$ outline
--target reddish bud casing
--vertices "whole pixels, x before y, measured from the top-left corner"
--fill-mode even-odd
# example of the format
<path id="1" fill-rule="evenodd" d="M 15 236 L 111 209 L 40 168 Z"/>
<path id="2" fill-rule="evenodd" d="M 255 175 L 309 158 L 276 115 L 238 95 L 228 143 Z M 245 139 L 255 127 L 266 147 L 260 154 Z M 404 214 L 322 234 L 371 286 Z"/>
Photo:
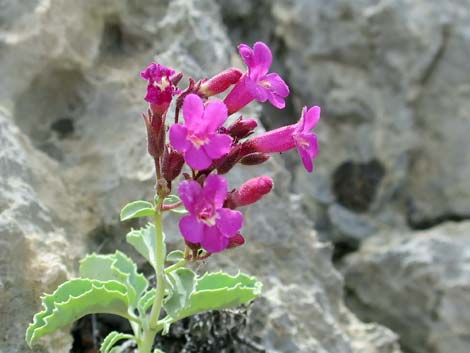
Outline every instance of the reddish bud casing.
<path id="1" fill-rule="evenodd" d="M 257 165 L 261 164 L 267 161 L 270 157 L 269 155 L 261 152 L 257 152 L 246 155 L 240 160 L 240 164 L 250 166 Z"/>
<path id="2" fill-rule="evenodd" d="M 229 238 L 229 244 L 227 248 L 229 249 L 241 246 L 245 243 L 245 241 L 244 237 L 240 234 L 239 233 L 234 236 Z"/>
<path id="3" fill-rule="evenodd" d="M 227 128 L 227 133 L 232 137 L 235 139 L 239 140 L 245 138 L 251 134 L 252 134 L 254 130 L 257 126 L 258 125 L 256 120 L 251 118 L 245 119 L 241 117 L 239 117 L 236 121 Z"/>
<path id="4" fill-rule="evenodd" d="M 235 208 L 252 204 L 256 202 L 271 191 L 273 187 L 273 181 L 270 177 L 264 176 L 253 178 L 244 183 L 241 187 L 231 192 L 228 197 L 226 201 L 226 206 L 231 208 Z"/>
<path id="5" fill-rule="evenodd" d="M 146 125 L 148 140 L 148 151 L 151 156 L 156 159 L 160 157 L 164 153 L 165 135 L 165 117 L 161 115 L 158 115 L 149 109 L 147 115 L 143 114 L 142 115 Z"/>
<path id="6" fill-rule="evenodd" d="M 162 174 L 165 179 L 169 182 L 173 181 L 181 172 L 182 168 L 184 164 L 184 159 L 183 154 L 173 149 L 171 146 L 167 145 L 165 149 L 165 152 L 163 156 L 162 165 Z"/>

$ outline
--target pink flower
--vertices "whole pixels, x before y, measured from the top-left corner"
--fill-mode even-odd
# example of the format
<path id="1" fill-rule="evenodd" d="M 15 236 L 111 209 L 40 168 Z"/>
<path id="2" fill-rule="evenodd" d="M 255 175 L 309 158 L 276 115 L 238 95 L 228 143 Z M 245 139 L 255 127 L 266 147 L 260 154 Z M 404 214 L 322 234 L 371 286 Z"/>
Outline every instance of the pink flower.
<path id="1" fill-rule="evenodd" d="M 212 174 L 207 177 L 202 188 L 198 182 L 191 180 L 182 181 L 178 189 L 180 197 L 184 205 L 190 214 L 182 218 L 179 223 L 179 227 L 182 234 L 186 241 L 195 244 L 200 244 L 202 248 L 211 253 L 219 252 L 227 248 L 230 244 L 230 238 L 236 236 L 241 228 L 243 223 L 243 217 L 241 213 L 227 208 L 223 208 L 223 204 L 227 195 L 227 183 L 224 177 Z"/>
<path id="2" fill-rule="evenodd" d="M 229 88 L 232 85 L 238 82 L 238 81 L 242 75 L 241 71 L 235 68 L 231 68 L 226 70 L 225 70 L 211 78 L 207 80 L 203 81 L 199 89 L 198 93 L 202 94 L 206 98 L 223 92 Z"/>
<path id="3" fill-rule="evenodd" d="M 241 56 L 248 68 L 248 72 L 244 74 L 223 102 L 228 106 L 229 115 L 238 111 L 255 99 L 261 102 L 269 101 L 275 107 L 281 109 L 285 107 L 285 102 L 284 98 L 289 95 L 289 88 L 280 76 L 276 73 L 268 73 L 272 62 L 272 54 L 268 46 L 262 42 L 256 42 L 252 50 L 247 44 L 240 44 L 238 48 Z"/>
<path id="4" fill-rule="evenodd" d="M 183 105 L 183 113 L 185 125 L 174 124 L 170 129 L 169 136 L 171 145 L 177 150 L 184 153 L 185 160 L 189 166 L 197 170 L 203 170 L 207 168 L 211 165 L 213 160 L 219 159 L 230 151 L 232 142 L 232 138 L 225 134 L 218 134 L 217 129 L 227 120 L 227 108 L 220 100 L 214 100 L 204 105 L 200 97 L 194 94 L 189 94 L 185 99 Z"/>
<path id="5" fill-rule="evenodd" d="M 260 135 L 245 143 L 243 147 L 244 151 L 269 153 L 278 152 L 284 152 L 296 147 L 301 157 L 303 164 L 308 172 L 313 172 L 313 159 L 318 155 L 318 143 L 316 134 L 312 133 L 311 131 L 319 121 L 321 109 L 317 105 L 307 110 L 307 106 L 303 108 L 302 115 L 298 123 L 279 128 Z"/>
<path id="6" fill-rule="evenodd" d="M 167 111 L 172 99 L 172 96 L 180 92 L 175 88 L 175 85 L 182 75 L 176 75 L 175 71 L 162 65 L 154 63 L 152 63 L 140 74 L 143 79 L 148 80 L 147 93 L 144 99 L 151 104 L 152 110 L 157 114 L 162 114 Z"/>

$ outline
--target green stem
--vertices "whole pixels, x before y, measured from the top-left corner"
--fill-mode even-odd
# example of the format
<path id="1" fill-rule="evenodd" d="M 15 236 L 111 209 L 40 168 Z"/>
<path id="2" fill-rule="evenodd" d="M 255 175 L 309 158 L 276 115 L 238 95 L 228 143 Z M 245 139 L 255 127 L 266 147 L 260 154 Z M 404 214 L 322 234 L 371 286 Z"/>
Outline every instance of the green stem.
<path id="1" fill-rule="evenodd" d="M 187 262 L 186 258 L 176 263 L 171 266 L 169 266 L 166 270 L 165 268 L 165 273 L 167 274 L 174 271 L 175 270 L 179 268 L 184 266 Z"/>
<path id="2" fill-rule="evenodd" d="M 165 258 L 164 249 L 164 245 L 162 223 L 162 219 L 161 202 L 156 205 L 155 225 L 156 233 L 155 263 L 154 266 L 156 273 L 156 293 L 154 302 L 152 306 L 148 323 L 144 328 L 141 343 L 139 346 L 139 353 L 150 353 L 152 348 L 156 333 L 162 328 L 158 326 L 158 321 L 163 304 L 164 290 L 165 292 L 164 263 Z"/>

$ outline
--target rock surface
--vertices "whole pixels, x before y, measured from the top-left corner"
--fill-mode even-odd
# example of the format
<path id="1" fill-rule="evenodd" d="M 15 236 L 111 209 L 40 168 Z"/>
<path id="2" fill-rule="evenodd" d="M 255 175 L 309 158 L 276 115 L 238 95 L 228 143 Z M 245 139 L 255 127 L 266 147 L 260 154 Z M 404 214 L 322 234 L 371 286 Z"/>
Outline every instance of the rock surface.
<path id="1" fill-rule="evenodd" d="M 118 212 L 122 205 L 134 199 L 151 199 L 153 186 L 152 163 L 147 156 L 144 126 L 138 115 L 146 107 L 142 100 L 145 85 L 137 73 L 157 55 L 157 60 L 199 78 L 213 74 L 229 64 L 234 53 L 220 19 L 218 6 L 211 0 L 184 0 L 149 2 L 115 0 L 84 2 L 61 0 L 20 2 L 8 0 L 3 2 L 0 20 L 0 104 L 3 113 L 0 122 L 1 150 L 1 238 L 0 307 L 2 314 L 0 347 L 1 352 L 16 353 L 28 351 L 22 339 L 25 329 L 38 307 L 40 293 L 54 289 L 60 282 L 76 273 L 76 259 L 86 251 L 111 251 L 122 246 L 124 235 L 132 224 L 118 224 Z M 342 298 L 342 278 L 332 265 L 330 247 L 319 242 L 314 235 L 312 223 L 303 212 L 301 198 L 290 193 L 290 177 L 283 165 L 274 161 L 262 168 L 241 171 L 230 179 L 233 185 L 241 183 L 247 176 L 263 172 L 274 176 L 277 184 L 277 194 L 247 213 L 245 234 L 250 241 L 245 248 L 232 251 L 226 256 L 215 256 L 207 266 L 214 268 L 224 267 L 232 271 L 239 267 L 260 277 L 265 283 L 265 295 L 253 308 L 250 337 L 271 352 L 342 352 L 398 353 L 397 337 L 390 331 L 377 325 L 360 323 L 345 307 Z M 41 342 L 34 351 L 53 353 L 64 352 L 72 340 L 66 330 Z M 174 233 L 169 239 L 174 246 L 182 240 Z"/>
<path id="2" fill-rule="evenodd" d="M 265 119 L 271 126 L 287 119 L 296 120 L 302 106 L 308 104 L 322 105 L 322 119 L 318 127 L 321 149 L 314 174 L 306 175 L 301 167 L 295 174 L 295 191 L 307 194 L 305 205 L 321 227 L 321 237 L 339 243 L 355 244 L 374 233 L 372 229 L 410 225 L 414 228 L 428 227 L 443 221 L 470 217 L 470 140 L 467 135 L 470 128 L 470 63 L 467 59 L 470 49 L 470 8 L 468 0 L 457 0 L 444 4 L 440 1 L 406 1 L 373 0 L 355 1 L 287 0 L 254 2 L 220 0 L 226 24 L 237 28 L 231 32 L 234 39 L 250 42 L 261 39 L 272 42 L 282 61 L 276 69 L 287 77 L 291 87 L 294 110 L 277 113 L 267 109 Z"/>
<path id="3" fill-rule="evenodd" d="M 467 353 L 470 348 L 469 331 L 470 323 L 467 309 L 470 305 L 470 222 L 447 223 L 429 230 L 415 233 L 388 232 L 366 241 L 359 252 L 346 258 L 344 269 L 346 287 L 348 292 L 348 304 L 363 319 L 376 321 L 388 326 L 400 335 L 403 346 L 408 352 L 423 353 Z"/>

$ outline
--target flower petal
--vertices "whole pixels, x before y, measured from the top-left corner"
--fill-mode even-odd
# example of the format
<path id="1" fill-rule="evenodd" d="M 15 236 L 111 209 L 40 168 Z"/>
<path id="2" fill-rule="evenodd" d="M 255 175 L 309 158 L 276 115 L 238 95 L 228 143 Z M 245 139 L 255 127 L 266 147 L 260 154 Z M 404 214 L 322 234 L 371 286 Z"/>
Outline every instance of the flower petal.
<path id="1" fill-rule="evenodd" d="M 248 45 L 244 44 L 239 44 L 238 49 L 240 55 L 250 71 L 253 68 L 255 64 L 254 59 L 254 55 L 253 51 Z"/>
<path id="2" fill-rule="evenodd" d="M 203 170 L 207 168 L 212 164 L 212 160 L 208 156 L 203 148 L 198 149 L 191 144 L 185 152 L 184 158 L 187 164 L 192 168 L 198 170 Z"/>
<path id="3" fill-rule="evenodd" d="M 206 200 L 213 200 L 215 208 L 221 208 L 223 204 L 227 194 L 227 182 L 224 177 L 219 175 L 211 174 L 206 178 L 205 183 L 203 189 L 203 194 Z"/>
<path id="4" fill-rule="evenodd" d="M 237 234 L 241 228 L 243 224 L 243 217 L 241 212 L 233 210 L 226 208 L 222 208 L 217 211 L 218 217 L 216 220 L 216 226 L 225 237 L 229 237 L 233 236 Z"/>
<path id="5" fill-rule="evenodd" d="M 221 234 L 217 227 L 212 227 L 204 226 L 203 238 L 200 242 L 202 247 L 203 248 L 210 253 L 216 253 L 226 249 L 229 243 L 229 239 Z"/>
<path id="6" fill-rule="evenodd" d="M 195 181 L 190 180 L 186 180 L 181 182 L 178 188 L 178 193 L 186 209 L 191 213 L 196 213 L 197 211 L 196 207 L 197 203 L 201 196 L 202 191 L 202 187 Z"/>
<path id="7" fill-rule="evenodd" d="M 265 43 L 261 42 L 255 42 L 253 49 L 255 66 L 254 70 L 250 70 L 252 74 L 256 75 L 256 77 L 264 76 L 269 70 L 272 63 L 272 54 L 270 49 Z"/>
<path id="8" fill-rule="evenodd" d="M 276 94 L 270 94 L 269 98 L 268 99 L 271 104 L 278 109 L 283 109 L 285 106 L 285 99 L 282 97 Z"/>
<path id="9" fill-rule="evenodd" d="M 252 96 L 257 100 L 261 102 L 265 102 L 268 98 L 268 95 L 267 88 L 254 81 L 249 77 L 246 77 L 244 81 L 246 87 Z"/>
<path id="10" fill-rule="evenodd" d="M 305 147 L 303 144 L 299 143 L 297 138 L 294 139 L 299 153 L 303 162 L 304 166 L 308 172 L 313 172 L 313 159 L 317 156 L 318 152 L 318 146 L 317 135 L 313 134 L 301 134 L 299 138 L 308 144 Z"/>
<path id="11" fill-rule="evenodd" d="M 204 124 L 206 127 L 206 133 L 213 133 L 226 121 L 228 116 L 227 113 L 227 107 L 222 101 L 218 100 L 214 100 L 206 104 L 204 114 L 203 113 Z"/>
<path id="12" fill-rule="evenodd" d="M 187 134 L 188 132 L 186 127 L 178 124 L 174 124 L 170 129 L 169 132 L 169 136 L 170 144 L 177 150 L 183 152 L 187 150 L 190 145 L 190 143 L 187 139 Z"/>
<path id="13" fill-rule="evenodd" d="M 205 225 L 197 220 L 197 218 L 193 215 L 187 215 L 182 218 L 179 223 L 179 228 L 185 240 L 186 240 L 192 243 L 200 243 L 204 236 L 204 229 Z"/>
<path id="14" fill-rule="evenodd" d="M 209 138 L 209 142 L 202 147 L 210 158 L 214 160 L 219 158 L 229 153 L 231 149 L 232 139 L 229 135 L 225 134 L 218 134 Z"/>
<path id="15" fill-rule="evenodd" d="M 268 81 L 270 85 L 271 89 L 272 92 L 282 97 L 286 97 L 290 94 L 289 88 L 288 86 L 280 76 L 276 73 L 271 73 L 264 76 L 264 80 Z"/>
<path id="16" fill-rule="evenodd" d="M 202 118 L 204 110 L 204 106 L 202 101 L 200 97 L 195 94 L 190 94 L 184 99 L 183 108 L 183 113 L 185 124 L 189 130 L 193 130 L 198 127 Z"/>
<path id="17" fill-rule="evenodd" d="M 303 132 L 308 132 L 314 128 L 317 124 L 320 119 L 321 109 L 319 106 L 314 106 L 307 110 L 303 115 L 304 123 L 304 125 L 302 131 Z M 305 112 L 306 108 L 305 106 L 304 110 Z"/>

